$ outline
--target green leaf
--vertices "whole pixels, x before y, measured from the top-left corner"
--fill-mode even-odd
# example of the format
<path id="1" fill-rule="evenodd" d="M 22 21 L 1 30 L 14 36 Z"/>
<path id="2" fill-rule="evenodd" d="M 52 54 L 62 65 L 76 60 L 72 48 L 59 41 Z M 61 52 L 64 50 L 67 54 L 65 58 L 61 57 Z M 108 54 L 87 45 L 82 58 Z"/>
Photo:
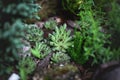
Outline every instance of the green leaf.
<path id="1" fill-rule="evenodd" d="M 40 58 L 40 51 L 36 49 L 31 49 L 31 52 L 35 57 Z"/>

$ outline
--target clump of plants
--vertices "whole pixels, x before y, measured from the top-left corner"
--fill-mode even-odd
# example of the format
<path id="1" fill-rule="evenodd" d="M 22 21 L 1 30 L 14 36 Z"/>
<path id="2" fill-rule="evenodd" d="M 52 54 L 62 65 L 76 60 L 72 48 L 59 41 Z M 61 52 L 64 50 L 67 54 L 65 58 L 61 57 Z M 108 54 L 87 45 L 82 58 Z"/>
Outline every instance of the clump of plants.
<path id="1" fill-rule="evenodd" d="M 52 47 L 53 51 L 57 51 L 66 52 L 66 51 L 72 44 L 71 39 L 72 41 L 72 37 L 70 35 L 70 30 L 67 31 L 66 28 L 66 24 L 62 25 L 64 26 L 60 26 L 60 28 L 56 27 L 55 29 L 55 33 L 54 31 L 53 33 L 49 35 L 50 39 L 50 44 Z"/>
<path id="2" fill-rule="evenodd" d="M 72 38 L 71 36 L 70 38 L 70 30 L 67 31 L 66 27 L 68 26 L 65 24 L 62 26 L 61 25 L 59 29 L 58 26 L 54 25 L 51 25 L 54 26 L 55 26 L 55 32 L 52 32 L 54 33 L 49 35 L 50 39 L 50 41 L 48 41 L 45 39 L 43 39 L 47 42 L 40 41 L 35 43 L 35 46 L 34 44 L 32 49 L 31 47 L 31 51 L 32 55 L 39 59 L 41 59 L 45 58 L 48 54 L 52 52 L 53 54 L 52 58 L 50 59 L 54 62 L 57 63 L 66 61 L 66 62 L 70 60 L 70 58 L 67 54 L 63 53 L 66 52 L 67 49 L 71 46 L 72 46 L 72 40 L 71 42 Z M 49 45 L 53 47 L 51 49 L 49 46 Z M 48 24 L 49 25 L 51 26 L 50 24 L 52 23 Z"/>
<path id="3" fill-rule="evenodd" d="M 109 56 L 109 58 L 111 54 L 109 54 L 110 52 L 110 50 L 104 47 L 105 44 L 109 42 L 108 39 L 109 35 L 105 34 L 106 33 L 101 32 L 102 27 L 101 26 L 101 22 L 95 17 L 96 13 L 93 13 L 92 6 L 93 5 L 89 5 L 87 6 L 85 5 L 83 9 L 85 10 L 79 12 L 80 19 L 80 23 L 81 29 L 78 33 L 76 30 L 75 34 L 73 47 L 71 49 L 70 47 L 70 52 L 69 52 L 72 59 L 76 62 L 81 64 L 85 64 L 91 57 L 93 59 L 92 64 L 96 63 L 99 64 L 97 63 L 102 63 L 108 61 L 110 60 L 107 57 Z M 102 56 L 104 56 L 104 59 L 106 59 L 106 61 L 104 60 L 103 62 Z M 105 53 L 109 55 L 103 55 L 105 54 Z"/>
<path id="4" fill-rule="evenodd" d="M 65 23 L 62 27 L 61 25 L 59 29 L 57 25 L 54 21 L 50 21 L 52 22 L 45 23 L 45 26 L 52 28 L 53 26 L 55 29 L 55 31 L 53 32 L 54 33 L 49 35 L 49 39 L 43 39 L 43 31 L 38 28 L 37 25 L 27 25 L 27 24 L 25 25 L 26 29 L 30 29 L 26 31 L 26 38 L 25 38 L 28 42 L 33 43 L 35 44 L 31 44 L 31 48 L 30 51 L 32 55 L 38 59 L 42 59 L 46 57 L 48 54 L 53 53 L 53 55 L 51 59 L 52 61 L 57 63 L 67 61 L 69 61 L 70 57 L 66 54 L 65 53 L 67 49 L 71 46 L 72 46 L 72 37 L 70 37 L 70 30 L 67 31 L 67 26 Z M 56 24 L 53 24 L 54 23 Z"/>

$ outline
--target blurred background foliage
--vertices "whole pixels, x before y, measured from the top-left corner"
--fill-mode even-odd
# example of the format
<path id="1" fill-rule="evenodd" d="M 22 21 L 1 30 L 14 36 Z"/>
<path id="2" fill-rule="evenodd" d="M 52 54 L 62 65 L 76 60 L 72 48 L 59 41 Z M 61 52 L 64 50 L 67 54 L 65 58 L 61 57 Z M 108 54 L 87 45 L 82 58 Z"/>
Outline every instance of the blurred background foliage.
<path id="1" fill-rule="evenodd" d="M 39 5 L 35 4 L 35 1 L 33 0 L 11 0 L 3 1 L 5 0 L 0 0 L 0 56 L 1 54 L 0 63 L 0 75 L 6 74 L 7 72 L 7 74 L 11 72 L 13 66 L 14 68 L 15 66 L 16 65 L 19 58 L 18 53 L 18 49 L 22 46 L 21 42 L 21 38 L 24 34 L 23 29 L 24 31 L 24 26 L 23 19 L 30 18 L 37 18 L 39 17 L 35 14 L 39 9 L 40 8 Z"/>

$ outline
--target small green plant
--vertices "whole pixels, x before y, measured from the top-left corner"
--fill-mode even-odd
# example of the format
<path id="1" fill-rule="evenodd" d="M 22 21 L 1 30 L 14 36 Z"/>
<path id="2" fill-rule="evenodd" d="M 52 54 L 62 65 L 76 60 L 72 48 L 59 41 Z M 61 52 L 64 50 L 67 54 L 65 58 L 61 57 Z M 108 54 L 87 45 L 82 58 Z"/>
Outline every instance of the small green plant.
<path id="1" fill-rule="evenodd" d="M 28 24 L 30 25 L 26 24 L 25 25 L 26 30 L 27 28 L 26 35 L 23 37 L 26 37 L 24 38 L 30 42 L 35 42 L 33 43 L 41 41 L 43 38 L 43 31 L 39 29 L 41 28 L 38 28 L 38 26 L 34 24 Z"/>
<path id="2" fill-rule="evenodd" d="M 70 58 L 67 54 L 61 52 L 58 52 L 54 53 L 51 59 L 52 61 L 56 63 L 65 62 L 69 62 Z"/>
<path id="3" fill-rule="evenodd" d="M 31 73 L 35 70 L 36 66 L 36 65 L 32 58 L 28 57 L 24 57 L 26 58 L 21 58 L 23 59 L 19 61 L 19 68 L 20 72 L 21 80 L 27 80 L 28 73 L 29 74 L 33 74 Z"/>
<path id="4" fill-rule="evenodd" d="M 52 32 L 54 33 L 49 35 L 50 39 L 51 39 L 50 44 L 52 46 L 54 51 L 57 51 L 66 52 L 66 49 L 70 48 L 68 47 L 72 45 L 72 41 L 71 43 L 72 37 L 70 35 L 70 31 L 68 30 L 67 32 L 66 27 L 68 25 L 64 24 L 63 26 L 60 26 L 60 28 L 56 27 L 55 30 L 55 32 Z"/>
<path id="5" fill-rule="evenodd" d="M 44 23 L 46 24 L 44 25 L 46 29 L 49 29 L 54 30 L 55 28 L 56 26 L 57 28 L 57 24 L 55 20 L 50 20 Z"/>
<path id="6" fill-rule="evenodd" d="M 42 42 L 40 43 L 41 42 L 36 42 L 35 47 L 31 49 L 31 51 L 32 55 L 33 55 L 38 58 L 41 59 L 42 59 L 46 56 L 51 52 L 51 50 L 46 44 Z"/>

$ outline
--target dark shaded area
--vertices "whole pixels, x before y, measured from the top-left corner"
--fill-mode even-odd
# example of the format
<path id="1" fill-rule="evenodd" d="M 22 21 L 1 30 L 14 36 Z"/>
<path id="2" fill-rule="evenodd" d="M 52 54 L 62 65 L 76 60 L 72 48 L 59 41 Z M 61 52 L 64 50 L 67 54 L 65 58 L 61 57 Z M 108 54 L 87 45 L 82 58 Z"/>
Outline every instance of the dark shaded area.
<path id="1" fill-rule="evenodd" d="M 120 78 L 120 62 L 118 61 L 114 61 L 100 65 L 99 69 L 95 70 L 97 71 L 95 72 L 92 80 L 119 80 Z"/>

